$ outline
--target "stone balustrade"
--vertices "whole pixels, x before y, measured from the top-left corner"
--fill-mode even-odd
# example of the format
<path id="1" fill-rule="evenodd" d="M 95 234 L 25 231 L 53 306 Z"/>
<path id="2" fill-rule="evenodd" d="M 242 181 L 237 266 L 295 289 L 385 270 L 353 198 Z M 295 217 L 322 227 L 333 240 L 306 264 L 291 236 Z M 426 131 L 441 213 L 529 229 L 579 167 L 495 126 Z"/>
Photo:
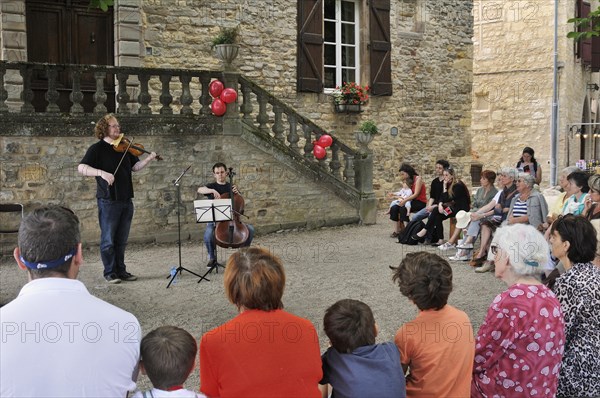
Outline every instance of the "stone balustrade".
<path id="1" fill-rule="evenodd" d="M 313 180 L 323 182 L 332 187 L 336 193 L 358 208 L 362 200 L 373 197 L 372 180 L 372 162 L 364 162 L 365 155 L 354 150 L 334 136 L 326 158 L 317 161 L 313 155 L 313 142 L 327 132 L 261 87 L 238 73 L 215 71 L 82 65 L 50 64 L 0 61 L 0 117 L 18 116 L 17 120 L 31 120 L 35 114 L 55 115 L 72 119 L 90 117 L 82 105 L 83 93 L 81 87 L 81 75 L 92 76 L 96 83 L 93 95 L 93 114 L 103 114 L 109 111 L 106 104 L 108 97 L 105 89 L 107 77 L 112 78 L 115 86 L 115 111 L 121 119 L 146 121 L 154 116 L 167 117 L 170 123 L 190 123 L 190 118 L 214 126 L 205 130 L 210 132 L 221 131 L 225 134 L 241 134 L 245 131 L 257 138 L 254 143 L 277 149 L 272 153 L 281 160 L 281 153 L 286 155 L 288 164 L 309 174 Z M 211 115 L 209 85 L 213 79 L 223 80 L 225 86 L 235 88 L 239 95 L 237 101 L 228 105 L 226 114 L 222 118 Z M 32 103 L 33 98 L 32 77 L 34 73 L 47 76 L 47 85 L 44 97 L 47 103 L 44 112 L 37 112 Z M 59 108 L 57 82 L 59 76 L 67 76 L 71 83 L 69 98 L 71 105 L 67 113 Z M 8 79 L 14 87 L 14 75 L 9 80 L 6 75 L 12 70 L 16 71 L 21 79 L 19 91 L 20 100 L 9 97 Z"/>

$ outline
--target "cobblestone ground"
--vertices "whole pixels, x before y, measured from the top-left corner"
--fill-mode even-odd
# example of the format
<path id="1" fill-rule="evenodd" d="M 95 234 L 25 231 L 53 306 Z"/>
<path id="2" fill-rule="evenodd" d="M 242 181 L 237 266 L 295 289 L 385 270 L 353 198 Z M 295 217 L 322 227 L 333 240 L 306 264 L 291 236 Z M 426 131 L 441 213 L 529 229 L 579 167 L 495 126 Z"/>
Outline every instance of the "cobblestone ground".
<path id="1" fill-rule="evenodd" d="M 286 310 L 311 320 L 317 327 L 322 350 L 326 349 L 328 342 L 322 328 L 322 319 L 325 309 L 339 299 L 350 298 L 361 300 L 370 305 L 380 328 L 379 342 L 391 340 L 398 327 L 416 315 L 416 308 L 399 291 L 398 287 L 392 283 L 390 266 L 396 266 L 407 252 L 423 250 L 435 252 L 447 257 L 453 255 L 455 251 L 443 252 L 428 246 L 408 246 L 397 244 L 395 239 L 390 238 L 391 225 L 384 215 L 379 215 L 377 225 L 328 228 L 314 231 L 288 231 L 256 237 L 254 244 L 267 248 L 283 259 L 286 270 L 287 283 L 283 301 Z M 113 285 L 104 282 L 98 247 L 85 248 L 85 262 L 79 276 L 91 293 L 136 315 L 140 321 L 144 334 L 157 326 L 170 324 L 182 327 L 198 338 L 206 331 L 237 315 L 235 307 L 229 303 L 224 294 L 222 273 L 209 275 L 210 281 L 196 282 L 200 279 L 186 271 L 167 289 L 169 270 L 178 264 L 178 248 L 176 244 L 163 245 L 130 245 L 126 255 L 128 270 L 139 277 L 138 281 Z M 493 298 L 506 287 L 491 274 L 475 274 L 467 262 L 451 262 L 454 272 L 454 290 L 450 297 L 449 303 L 468 313 L 476 331 L 484 318 L 486 311 Z M 25 272 L 19 270 L 10 255 L 4 255 L 0 263 L 0 304 L 4 304 L 16 297 L 22 285 L 27 282 Z M 207 263 L 206 252 L 200 242 L 185 242 L 182 246 L 182 266 L 194 272 L 203 274 Z M 196 369 L 185 384 L 188 389 L 198 389 L 199 375 Z M 138 387 L 147 388 L 151 385 L 146 376 L 140 376 Z M 219 258 L 225 260 L 234 250 L 219 249 Z"/>

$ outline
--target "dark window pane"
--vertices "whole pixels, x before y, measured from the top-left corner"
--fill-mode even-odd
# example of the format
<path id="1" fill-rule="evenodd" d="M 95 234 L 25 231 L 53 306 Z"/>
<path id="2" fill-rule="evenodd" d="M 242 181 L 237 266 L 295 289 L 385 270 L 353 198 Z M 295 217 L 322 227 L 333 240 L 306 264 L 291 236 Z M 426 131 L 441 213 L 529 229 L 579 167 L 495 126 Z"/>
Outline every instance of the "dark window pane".
<path id="1" fill-rule="evenodd" d="M 350 24 L 344 23 L 341 28 L 342 34 L 342 41 L 340 41 L 344 44 L 355 44 L 355 26 L 354 24 Z"/>
<path id="2" fill-rule="evenodd" d="M 341 4 L 341 17 L 342 21 L 349 21 L 354 22 L 355 20 L 355 4 L 352 2 L 346 1 L 342 1 Z"/>
<path id="3" fill-rule="evenodd" d="M 325 45 L 324 48 L 324 64 L 327 65 L 335 65 L 336 61 L 335 52 L 336 48 L 335 45 Z"/>
<path id="4" fill-rule="evenodd" d="M 342 66 L 347 66 L 354 67 L 355 65 L 355 47 L 351 46 L 343 46 L 342 49 Z"/>
<path id="5" fill-rule="evenodd" d="M 335 19 L 335 0 L 325 0 L 324 3 L 324 18 L 327 19 Z"/>
<path id="6" fill-rule="evenodd" d="M 356 81 L 355 72 L 355 70 L 353 69 L 344 69 L 346 68 L 342 69 L 342 81 L 345 82 L 351 82 Z"/>
<path id="7" fill-rule="evenodd" d="M 329 42 L 334 42 L 336 41 L 335 32 L 336 25 L 333 21 L 331 22 L 325 22 L 324 25 L 324 41 Z"/>
<path id="8" fill-rule="evenodd" d="M 336 72 L 335 68 L 324 68 L 324 87 L 327 88 L 335 88 L 336 84 Z"/>

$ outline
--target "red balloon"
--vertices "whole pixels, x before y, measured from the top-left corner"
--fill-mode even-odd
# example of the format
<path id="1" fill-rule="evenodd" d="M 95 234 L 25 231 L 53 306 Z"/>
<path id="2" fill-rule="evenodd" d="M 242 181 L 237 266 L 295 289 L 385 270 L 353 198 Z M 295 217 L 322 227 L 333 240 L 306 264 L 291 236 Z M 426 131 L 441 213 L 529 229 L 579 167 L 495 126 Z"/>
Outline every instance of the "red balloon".
<path id="1" fill-rule="evenodd" d="M 221 116 L 225 114 L 227 107 L 226 109 L 226 104 L 220 99 L 219 98 L 215 98 L 212 103 L 211 105 L 211 109 L 214 115 L 219 116 Z"/>
<path id="2" fill-rule="evenodd" d="M 316 159 L 322 159 L 326 157 L 326 153 L 325 149 L 321 146 L 317 144 L 318 145 L 314 145 L 313 149 L 313 153 Z"/>
<path id="3" fill-rule="evenodd" d="M 215 80 L 210 83 L 209 88 L 209 92 L 212 97 L 215 98 L 219 97 L 219 96 L 222 92 L 224 88 L 224 84 L 220 81 L 219 80 Z"/>
<path id="4" fill-rule="evenodd" d="M 333 141 L 331 136 L 327 134 L 325 134 L 321 136 L 318 141 L 318 145 L 319 145 L 324 148 L 330 147 Z"/>
<path id="5" fill-rule="evenodd" d="M 234 102 L 237 98 L 237 92 L 232 88 L 225 88 L 221 93 L 220 98 L 224 103 L 228 104 Z"/>

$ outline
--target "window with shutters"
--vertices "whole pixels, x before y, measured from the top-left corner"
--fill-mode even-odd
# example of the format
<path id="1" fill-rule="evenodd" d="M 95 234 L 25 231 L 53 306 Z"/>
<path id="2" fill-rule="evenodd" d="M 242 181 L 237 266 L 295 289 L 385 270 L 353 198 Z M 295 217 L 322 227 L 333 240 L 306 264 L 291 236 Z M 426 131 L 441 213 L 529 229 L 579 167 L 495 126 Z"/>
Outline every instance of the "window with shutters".
<path id="1" fill-rule="evenodd" d="M 325 0 L 323 12 L 324 52 L 323 64 L 324 68 L 324 80 L 323 84 L 325 89 L 341 86 L 345 82 L 360 82 L 360 63 L 359 28 L 360 24 L 358 2 L 349 0 Z"/>
<path id="2" fill-rule="evenodd" d="M 297 91 L 302 92 L 313 92 L 322 93 L 325 89 L 330 90 L 345 82 L 357 82 L 363 85 L 369 85 L 371 96 L 392 96 L 391 67 L 390 7 L 390 0 L 307 0 L 297 1 L 297 23 L 298 33 L 297 64 Z M 361 73 L 361 68 L 369 71 Z M 366 75 L 369 81 L 363 81 Z M 361 38 L 367 42 L 360 43 Z"/>

